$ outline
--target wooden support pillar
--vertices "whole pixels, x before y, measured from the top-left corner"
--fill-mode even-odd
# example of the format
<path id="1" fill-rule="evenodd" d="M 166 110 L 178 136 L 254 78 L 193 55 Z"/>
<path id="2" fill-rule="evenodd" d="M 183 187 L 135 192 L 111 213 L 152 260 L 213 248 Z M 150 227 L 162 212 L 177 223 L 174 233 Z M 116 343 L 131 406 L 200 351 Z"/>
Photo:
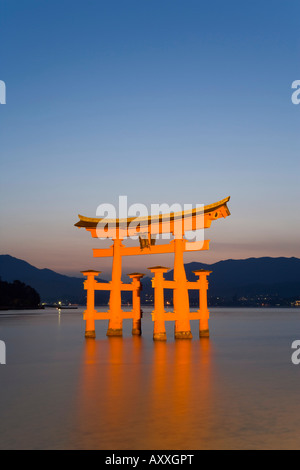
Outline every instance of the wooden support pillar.
<path id="1" fill-rule="evenodd" d="M 165 312 L 164 305 L 164 289 L 163 285 L 164 281 L 164 273 L 168 272 L 169 268 L 166 268 L 159 266 L 148 269 L 154 274 L 154 278 L 152 281 L 152 285 L 154 289 L 155 293 L 154 304 L 154 310 L 152 314 L 152 318 L 154 323 L 153 341 L 166 341 L 167 339 L 166 333 L 164 316 Z"/>
<path id="2" fill-rule="evenodd" d="M 199 277 L 199 311 L 200 315 L 199 328 L 199 334 L 200 338 L 207 338 L 210 336 L 209 327 L 209 314 L 207 297 L 208 287 L 208 282 L 207 278 L 211 273 L 213 271 L 200 270 L 196 270 L 198 271 L 194 271 L 195 275 Z"/>
<path id="3" fill-rule="evenodd" d="M 185 240 L 181 239 L 174 239 L 175 248 L 174 271 L 174 279 L 175 283 L 174 292 L 174 309 L 177 319 L 175 322 L 175 339 L 192 339 L 189 317 L 189 299 L 186 275 L 184 264 L 184 259 L 183 257 Z"/>
<path id="4" fill-rule="evenodd" d="M 111 316 L 109 322 L 107 336 L 122 336 L 122 313 L 121 298 L 122 276 L 122 256 L 121 252 L 122 244 L 122 239 L 114 239 L 113 252 L 113 257 L 112 276 L 110 297 L 109 306 L 109 312 Z"/>
<path id="5" fill-rule="evenodd" d="M 85 338 L 96 338 L 95 327 L 95 314 L 97 313 L 95 310 L 95 287 L 98 282 L 94 279 L 102 272 L 91 270 L 86 271 L 82 271 L 82 274 L 88 278 L 84 283 L 84 286 L 87 291 L 87 308 L 84 313 L 86 321 L 86 325 Z"/>
<path id="6" fill-rule="evenodd" d="M 144 276 L 144 274 L 138 273 L 127 274 L 132 280 L 132 297 L 133 313 L 134 315 L 133 320 L 132 335 L 136 335 L 141 336 L 142 332 L 141 326 L 141 322 L 142 314 L 140 298 L 141 288 L 141 280 Z"/>

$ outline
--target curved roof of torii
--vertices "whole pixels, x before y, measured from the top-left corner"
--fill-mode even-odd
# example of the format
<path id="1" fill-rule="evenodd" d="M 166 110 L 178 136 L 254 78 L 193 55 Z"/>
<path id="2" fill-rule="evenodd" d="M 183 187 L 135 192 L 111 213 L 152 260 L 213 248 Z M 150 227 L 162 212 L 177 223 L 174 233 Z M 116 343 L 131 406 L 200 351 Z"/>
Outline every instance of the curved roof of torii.
<path id="1" fill-rule="evenodd" d="M 213 204 L 204 206 L 200 208 L 175 213 L 167 214 L 154 215 L 146 217 L 139 217 L 137 218 L 133 217 L 125 219 L 115 219 L 95 218 L 91 218 L 79 215 L 79 220 L 75 225 L 76 227 L 90 229 L 95 229 L 100 226 L 105 226 L 109 223 L 114 223 L 116 227 L 120 227 L 124 228 L 129 226 L 133 222 L 141 226 L 145 225 L 158 224 L 169 221 L 174 221 L 177 219 L 187 219 L 191 217 L 194 218 L 198 215 L 203 215 L 210 221 L 229 216 L 230 212 L 227 205 L 231 197 L 226 198 Z"/>

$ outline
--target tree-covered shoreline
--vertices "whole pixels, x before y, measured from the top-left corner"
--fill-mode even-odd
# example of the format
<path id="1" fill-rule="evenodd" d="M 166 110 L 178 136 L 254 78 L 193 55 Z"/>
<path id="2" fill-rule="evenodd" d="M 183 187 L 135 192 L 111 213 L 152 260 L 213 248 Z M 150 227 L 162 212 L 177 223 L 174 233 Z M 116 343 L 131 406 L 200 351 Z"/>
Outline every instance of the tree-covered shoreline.
<path id="1" fill-rule="evenodd" d="M 0 310 L 23 309 L 35 309 L 39 308 L 40 301 L 40 297 L 36 290 L 22 282 L 17 280 L 11 283 L 0 280 Z"/>

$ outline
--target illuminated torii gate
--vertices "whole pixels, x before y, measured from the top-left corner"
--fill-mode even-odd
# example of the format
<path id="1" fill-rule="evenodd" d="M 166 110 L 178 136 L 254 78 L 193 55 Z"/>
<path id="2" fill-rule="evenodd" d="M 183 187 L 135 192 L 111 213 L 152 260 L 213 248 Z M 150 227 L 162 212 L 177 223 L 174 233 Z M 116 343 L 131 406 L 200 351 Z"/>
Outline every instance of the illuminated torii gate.
<path id="1" fill-rule="evenodd" d="M 98 283 L 95 278 L 99 275 L 101 271 L 82 271 L 87 278 L 84 284 L 87 294 L 87 308 L 83 315 L 86 322 L 86 337 L 95 339 L 95 320 L 109 320 L 107 336 L 122 336 L 122 330 L 123 320 L 129 318 L 133 319 L 133 327 L 132 334 L 141 334 L 141 313 L 140 302 L 141 280 L 144 275 L 140 273 L 128 274 L 132 280 L 131 284 L 122 283 L 122 256 L 129 256 L 174 253 L 174 281 L 165 281 L 164 274 L 170 269 L 159 266 L 148 269 L 155 275 L 152 282 L 155 294 L 155 304 L 152 316 L 154 323 L 153 340 L 166 340 L 165 321 L 175 321 L 175 339 L 192 339 L 190 320 L 199 320 L 200 337 L 209 337 L 209 312 L 207 306 L 207 291 L 208 287 L 207 276 L 212 272 L 203 270 L 195 271 L 195 275 L 199 278 L 197 282 L 187 282 L 183 256 L 185 252 L 209 250 L 209 241 L 188 242 L 184 237 L 184 232 L 210 228 L 212 221 L 229 216 L 230 212 L 227 206 L 230 197 L 217 203 L 188 211 L 176 213 L 146 217 L 110 220 L 97 218 L 90 218 L 79 215 L 79 221 L 74 226 L 84 228 L 90 232 L 93 238 L 99 238 L 99 228 L 101 232 L 101 238 L 105 237 L 113 239 L 113 247 L 106 249 L 93 249 L 93 255 L 98 258 L 107 257 L 113 257 L 112 278 L 110 283 Z M 104 313 L 95 311 L 95 290 L 110 290 L 109 311 Z M 123 312 L 121 302 L 121 291 L 133 291 L 133 308 L 131 312 Z M 164 309 L 164 289 L 174 289 L 174 312 L 166 313 Z M 198 312 L 190 312 L 188 290 L 193 289 L 199 290 L 199 300 L 200 306 Z M 163 234 L 171 234 L 175 237 L 169 244 L 155 245 L 154 236 Z M 122 244 L 123 239 L 134 236 L 140 236 L 140 247 L 127 247 Z M 198 226 L 201 219 L 201 227 Z"/>

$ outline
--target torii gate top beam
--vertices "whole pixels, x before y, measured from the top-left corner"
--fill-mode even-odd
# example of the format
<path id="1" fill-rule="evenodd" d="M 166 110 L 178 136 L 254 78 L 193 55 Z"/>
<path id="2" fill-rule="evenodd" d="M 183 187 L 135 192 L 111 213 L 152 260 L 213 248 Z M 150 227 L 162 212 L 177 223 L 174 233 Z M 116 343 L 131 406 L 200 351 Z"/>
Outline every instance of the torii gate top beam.
<path id="1" fill-rule="evenodd" d="M 90 231 L 93 238 L 98 238 L 97 229 L 101 229 L 102 237 L 104 232 L 106 238 L 114 238 L 113 233 L 117 232 L 117 238 L 123 239 L 134 235 L 145 234 L 157 235 L 169 233 L 174 234 L 175 229 L 175 225 L 181 221 L 184 226 L 182 232 L 184 236 L 184 231 L 191 231 L 210 227 L 212 221 L 229 216 L 230 212 L 227 205 L 231 197 L 229 197 L 219 202 L 196 209 L 168 214 L 163 214 L 146 217 L 131 218 L 123 219 L 111 219 L 91 218 L 79 215 L 79 221 L 74 225 L 79 228 L 84 228 L 88 231 Z M 199 227 L 199 218 L 202 218 L 202 222 L 201 227 Z M 112 226 L 116 228 L 114 232 L 109 228 Z"/>

